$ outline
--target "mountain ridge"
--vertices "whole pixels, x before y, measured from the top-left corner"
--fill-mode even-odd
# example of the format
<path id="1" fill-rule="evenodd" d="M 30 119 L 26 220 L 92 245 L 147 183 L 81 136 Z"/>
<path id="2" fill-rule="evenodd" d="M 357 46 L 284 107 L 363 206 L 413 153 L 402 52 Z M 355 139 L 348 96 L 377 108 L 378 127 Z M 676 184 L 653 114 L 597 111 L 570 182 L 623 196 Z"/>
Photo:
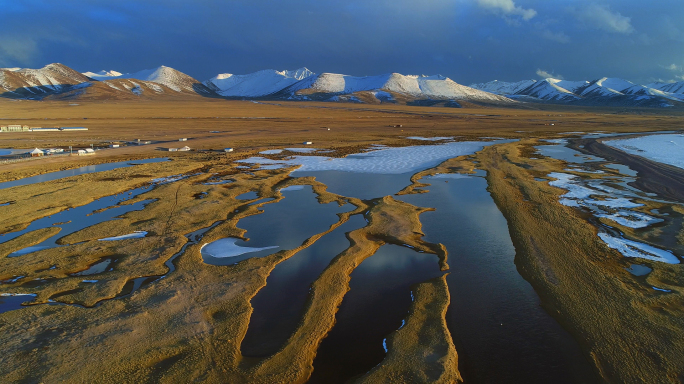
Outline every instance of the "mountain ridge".
<path id="1" fill-rule="evenodd" d="M 452 107 L 467 105 L 489 105 L 510 106 L 543 103 L 593 106 L 684 107 L 684 82 L 640 85 L 623 79 L 606 77 L 588 81 L 573 81 L 551 78 L 513 82 L 494 81 L 466 86 L 440 75 L 405 75 L 394 72 L 371 76 L 355 76 L 325 72 L 317 74 L 305 67 L 292 70 L 263 70 L 243 75 L 221 73 L 203 82 L 171 67 L 161 66 L 132 73 L 124 73 L 113 70 L 80 73 L 63 64 L 53 63 L 38 69 L 16 68 L 0 68 L 0 97 L 19 99 L 91 99 L 95 100 L 116 99 L 144 99 L 202 97 L 250 99 L 338 101 L 378 104 L 387 103 L 414 105 L 440 105 Z"/>

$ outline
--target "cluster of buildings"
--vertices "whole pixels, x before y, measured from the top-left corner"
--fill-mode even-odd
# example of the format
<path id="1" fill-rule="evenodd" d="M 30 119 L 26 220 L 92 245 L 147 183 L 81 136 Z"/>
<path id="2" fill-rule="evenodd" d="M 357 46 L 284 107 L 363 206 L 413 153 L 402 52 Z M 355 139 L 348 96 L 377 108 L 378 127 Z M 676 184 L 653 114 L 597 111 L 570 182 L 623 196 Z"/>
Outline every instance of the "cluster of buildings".
<path id="1" fill-rule="evenodd" d="M 61 131 L 78 131 L 89 130 L 85 127 L 52 127 L 48 128 L 36 127 L 31 127 L 27 125 L 20 125 L 15 125 L 0 126 L 0 132 L 38 132 Z"/>
<path id="2" fill-rule="evenodd" d="M 42 149 L 36 148 L 33 150 L 24 154 L 24 156 L 29 155 L 32 157 L 37 157 L 49 155 L 60 154 L 65 154 L 65 150 L 60 148 Z M 94 155 L 96 151 L 92 148 L 86 148 L 84 149 L 79 149 L 70 153 L 72 155 L 84 156 L 89 155 Z"/>

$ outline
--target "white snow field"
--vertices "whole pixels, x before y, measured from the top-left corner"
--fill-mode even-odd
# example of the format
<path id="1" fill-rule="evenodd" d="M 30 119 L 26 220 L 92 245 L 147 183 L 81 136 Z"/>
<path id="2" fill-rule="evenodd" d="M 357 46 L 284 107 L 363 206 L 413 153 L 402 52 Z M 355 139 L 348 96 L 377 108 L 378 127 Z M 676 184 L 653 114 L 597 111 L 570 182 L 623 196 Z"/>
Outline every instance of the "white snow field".
<path id="1" fill-rule="evenodd" d="M 399 174 L 413 172 L 437 165 L 443 161 L 454 157 L 471 154 L 482 149 L 486 145 L 491 145 L 498 142 L 455 142 L 438 145 L 431 145 L 408 147 L 397 147 L 375 150 L 359 154 L 355 154 L 342 158 L 331 158 L 320 156 L 298 156 L 285 160 L 273 160 L 261 157 L 254 157 L 236 161 L 240 163 L 259 164 L 263 165 L 270 164 L 301 165 L 295 172 L 320 171 L 326 171 L 330 170 L 363 173 L 388 174 Z"/>
<path id="2" fill-rule="evenodd" d="M 684 134 L 664 134 L 660 135 L 651 135 L 628 139 L 604 141 L 605 144 L 630 154 L 640 156 L 658 162 L 684 169 Z"/>

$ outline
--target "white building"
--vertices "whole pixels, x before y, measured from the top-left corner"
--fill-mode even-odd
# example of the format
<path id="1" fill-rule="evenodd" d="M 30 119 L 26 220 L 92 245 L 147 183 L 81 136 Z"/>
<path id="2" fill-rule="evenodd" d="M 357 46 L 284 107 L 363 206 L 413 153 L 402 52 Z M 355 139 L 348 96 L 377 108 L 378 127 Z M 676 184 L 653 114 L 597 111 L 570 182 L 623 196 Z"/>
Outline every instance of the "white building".
<path id="1" fill-rule="evenodd" d="M 34 149 L 34 150 L 30 152 L 30 155 L 33 157 L 43 156 L 45 154 L 44 151 L 41 150 L 37 148 Z"/>

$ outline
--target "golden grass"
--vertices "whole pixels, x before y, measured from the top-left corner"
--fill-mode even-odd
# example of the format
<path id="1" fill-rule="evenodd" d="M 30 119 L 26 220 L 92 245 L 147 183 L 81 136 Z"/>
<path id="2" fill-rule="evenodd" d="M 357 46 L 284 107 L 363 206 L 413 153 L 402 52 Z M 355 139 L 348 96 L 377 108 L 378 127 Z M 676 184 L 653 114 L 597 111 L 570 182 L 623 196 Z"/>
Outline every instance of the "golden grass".
<path id="1" fill-rule="evenodd" d="M 616 251 L 608 248 L 596 235 L 596 228 L 584 219 L 576 209 L 559 205 L 558 196 L 566 192 L 535 180 L 533 176 L 563 169 L 564 163 L 552 159 L 532 160 L 521 155 L 521 147 L 530 144 L 524 142 L 487 147 L 476 156 L 487 173 L 490 193 L 507 220 L 516 251 L 516 264 L 521 274 L 534 286 L 547 310 L 574 335 L 591 358 L 604 380 L 611 382 L 635 383 L 640 382 L 675 382 L 684 369 L 684 362 L 681 358 L 684 347 L 684 307 L 673 304 L 680 301 L 684 288 L 678 287 L 674 293 L 664 295 L 655 291 L 624 269 L 628 261 Z M 654 271 L 648 278 L 649 284 L 663 276 L 680 276 L 684 271 L 681 265 L 653 263 Z"/>

